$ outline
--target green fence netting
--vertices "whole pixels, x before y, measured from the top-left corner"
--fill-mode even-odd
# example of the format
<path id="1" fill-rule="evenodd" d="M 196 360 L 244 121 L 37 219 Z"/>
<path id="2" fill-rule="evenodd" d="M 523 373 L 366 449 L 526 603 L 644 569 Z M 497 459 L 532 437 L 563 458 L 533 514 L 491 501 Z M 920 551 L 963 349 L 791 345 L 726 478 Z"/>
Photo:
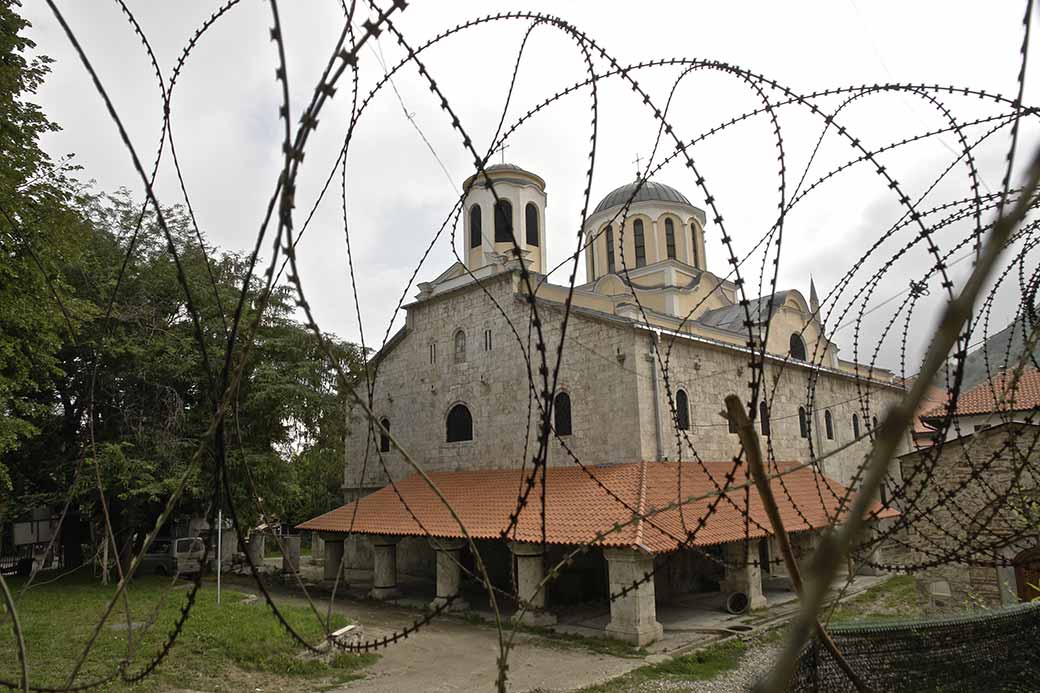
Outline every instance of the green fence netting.
<path id="1" fill-rule="evenodd" d="M 1040 604 L 1024 604 L 965 617 L 887 624 L 832 627 L 829 631 L 841 652 L 872 690 L 882 692 L 1040 691 Z M 792 691 L 826 693 L 856 690 L 824 647 L 814 638 L 801 654 L 792 686 Z"/>

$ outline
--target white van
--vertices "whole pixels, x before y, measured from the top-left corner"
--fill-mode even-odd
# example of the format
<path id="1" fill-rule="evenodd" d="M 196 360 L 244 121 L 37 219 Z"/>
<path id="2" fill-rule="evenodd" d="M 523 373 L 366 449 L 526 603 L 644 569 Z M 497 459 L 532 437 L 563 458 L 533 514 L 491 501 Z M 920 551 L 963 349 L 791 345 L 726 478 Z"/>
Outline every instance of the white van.
<path id="1" fill-rule="evenodd" d="M 205 548 L 203 540 L 199 536 L 176 539 L 174 551 L 178 573 L 182 575 L 200 572 Z"/>

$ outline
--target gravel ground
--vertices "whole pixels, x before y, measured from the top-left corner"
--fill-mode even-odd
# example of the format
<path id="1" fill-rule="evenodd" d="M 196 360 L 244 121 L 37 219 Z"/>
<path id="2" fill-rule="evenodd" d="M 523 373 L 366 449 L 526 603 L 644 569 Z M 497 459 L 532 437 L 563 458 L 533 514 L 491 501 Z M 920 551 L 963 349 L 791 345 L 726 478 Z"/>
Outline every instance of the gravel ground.
<path id="1" fill-rule="evenodd" d="M 780 645 L 760 645 L 752 644 L 741 660 L 737 668 L 709 681 L 669 681 L 663 680 L 646 682 L 634 690 L 640 693 L 652 693 L 662 691 L 695 691 L 699 693 L 745 693 L 759 677 L 766 672 L 780 651 Z"/>

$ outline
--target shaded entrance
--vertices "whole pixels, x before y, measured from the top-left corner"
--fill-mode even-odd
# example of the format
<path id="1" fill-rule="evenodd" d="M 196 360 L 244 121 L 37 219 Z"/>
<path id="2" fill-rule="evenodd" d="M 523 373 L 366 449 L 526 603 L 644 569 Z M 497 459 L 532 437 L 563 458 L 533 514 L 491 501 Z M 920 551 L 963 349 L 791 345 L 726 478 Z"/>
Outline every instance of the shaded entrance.
<path id="1" fill-rule="evenodd" d="M 1017 595 L 1021 601 L 1029 601 L 1040 597 L 1040 547 L 1023 551 L 1013 561 L 1015 572 Z"/>

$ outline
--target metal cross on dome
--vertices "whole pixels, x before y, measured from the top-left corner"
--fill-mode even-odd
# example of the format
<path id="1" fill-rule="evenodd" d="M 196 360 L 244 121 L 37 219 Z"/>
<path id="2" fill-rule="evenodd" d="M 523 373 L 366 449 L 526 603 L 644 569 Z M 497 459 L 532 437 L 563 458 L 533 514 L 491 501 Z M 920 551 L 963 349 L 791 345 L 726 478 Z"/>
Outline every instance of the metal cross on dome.
<path id="1" fill-rule="evenodd" d="M 505 149 L 509 147 L 509 145 L 504 142 L 494 149 L 492 153 L 501 153 L 501 163 L 505 164 Z"/>
<path id="2" fill-rule="evenodd" d="M 636 174 L 637 180 L 641 175 L 642 170 L 641 163 L 642 157 L 637 154 L 633 162 L 636 167 Z"/>

